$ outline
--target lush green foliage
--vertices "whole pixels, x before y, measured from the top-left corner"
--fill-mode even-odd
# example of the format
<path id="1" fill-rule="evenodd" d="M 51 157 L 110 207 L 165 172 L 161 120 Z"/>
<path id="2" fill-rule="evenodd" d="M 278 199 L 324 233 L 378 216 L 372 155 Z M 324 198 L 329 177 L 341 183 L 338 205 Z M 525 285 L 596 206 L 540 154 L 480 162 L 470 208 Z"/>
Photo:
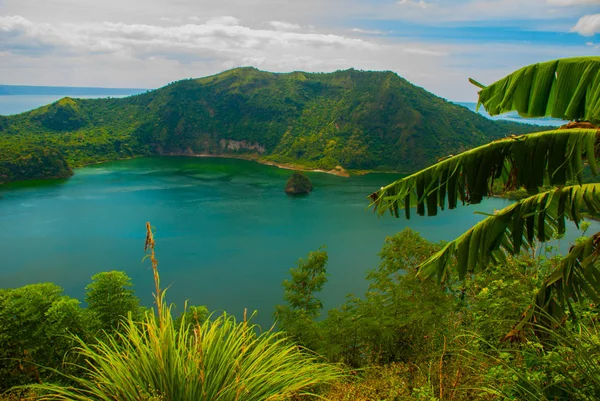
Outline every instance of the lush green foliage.
<path id="1" fill-rule="evenodd" d="M 493 366 L 483 378 L 481 389 L 499 399 L 556 400 L 596 400 L 600 395 L 600 337 L 596 323 L 590 321 L 570 327 L 564 327 L 559 321 L 554 321 L 554 329 L 550 330 L 541 326 L 537 328 L 545 337 L 544 342 L 532 341 L 527 342 L 518 347 L 510 348 L 487 343 L 475 334 L 465 335 L 467 341 L 485 346 L 471 349 L 463 354 L 467 357 L 466 361 L 480 366 L 482 360 Z"/>
<path id="2" fill-rule="evenodd" d="M 278 305 L 274 315 L 282 330 L 286 331 L 295 340 L 312 349 L 316 349 L 321 341 L 315 326 L 315 320 L 319 317 L 323 306 L 320 300 L 314 294 L 320 292 L 327 280 L 326 275 L 326 265 L 328 258 L 327 253 L 322 250 L 309 253 L 307 260 L 300 259 L 297 263 L 297 267 L 290 269 L 291 281 L 285 280 L 283 284 L 285 305 Z"/>
<path id="3" fill-rule="evenodd" d="M 484 399 L 488 397 L 549 400 L 596 399 L 599 393 L 597 320 L 600 289 L 598 263 L 598 234 L 579 241 L 565 257 L 543 257 L 537 252 L 540 244 L 564 233 L 566 218 L 580 224 L 583 209 L 595 216 L 599 210 L 598 185 L 563 186 L 574 181 L 583 182 L 584 159 L 595 176 L 598 129 L 587 124 L 587 129 L 569 129 L 502 140 L 458 155 L 389 185 L 370 196 L 379 213 L 389 210 L 398 218 L 401 207 L 410 218 L 409 208 L 416 206 L 418 214 L 436 215 L 438 208 L 454 208 L 458 202 L 477 203 L 490 193 L 496 179 L 506 189 L 525 188 L 530 195 L 548 184 L 560 187 L 527 198 L 491 215 L 457 239 L 446 244 L 436 253 L 432 248 L 395 282 L 387 279 L 385 266 L 401 267 L 390 262 L 421 241 L 409 232 L 399 234 L 392 256 L 384 251 L 382 267 L 369 277 L 375 281 L 363 299 L 352 299 L 341 308 L 330 312 L 328 319 L 315 325 L 322 333 L 321 352 L 356 366 L 378 363 L 409 362 L 415 369 L 427 371 L 427 387 L 414 380 L 414 370 L 400 386 L 412 388 L 408 395 L 403 388 L 390 389 L 398 400 L 406 397 Z M 550 110 L 569 109 L 560 115 L 570 116 L 572 111 L 586 112 L 576 117 L 597 115 L 597 59 L 566 60 L 557 74 L 548 74 L 548 91 L 554 86 L 567 89 L 544 94 L 540 92 L 540 82 L 530 83 L 538 67 L 522 71 L 490 87 L 504 90 L 504 106 L 530 105 L 532 114 L 542 104 Z M 398 341 L 405 326 L 411 350 L 419 350 L 415 355 L 401 353 Z M 480 92 L 482 103 L 497 104 L 487 97 L 493 90 Z M 436 313 L 426 315 L 428 303 L 432 304 Z M 425 279 L 434 275 L 442 279 L 437 283 Z M 526 247 L 535 257 L 520 254 Z M 412 248 L 408 253 L 416 257 L 420 253 Z M 421 337 L 430 341 L 421 349 Z M 498 341 L 502 339 L 521 340 L 516 343 Z M 401 305 L 405 304 L 394 313 L 393 305 Z M 573 73 L 584 68 L 584 76 Z"/>
<path id="4" fill-rule="evenodd" d="M 388 185 L 370 196 L 373 207 L 381 213 L 388 209 L 397 218 L 400 207 L 405 208 L 405 217 L 410 218 L 410 208 L 415 205 L 419 214 L 424 216 L 426 204 L 429 216 L 437 215 L 438 206 L 443 210 L 447 201 L 449 209 L 455 208 L 458 200 L 470 203 L 479 203 L 485 195 L 490 195 L 495 179 L 503 180 L 506 189 L 526 188 L 529 194 L 536 193 L 545 185 L 556 185 L 560 187 L 524 199 L 494 214 L 474 226 L 419 266 L 419 275 L 426 279 L 437 274 L 439 281 L 447 279 L 452 265 L 459 279 L 464 281 L 468 275 L 481 274 L 489 264 L 506 264 L 507 255 L 519 254 L 523 246 L 532 249 L 535 239 L 542 242 L 565 232 L 565 218 L 579 224 L 584 209 L 592 215 L 597 215 L 600 210 L 599 186 L 595 184 L 582 185 L 585 157 L 592 175 L 597 175 L 596 160 L 600 130 L 586 122 L 591 129 L 575 129 L 579 124 L 565 126 L 563 130 L 545 132 L 491 143 L 456 156 Z M 480 100 L 488 107 L 496 107 L 499 101 L 493 93 L 499 90 L 503 109 L 508 103 L 519 109 L 530 107 L 534 116 L 542 106 L 557 110 L 567 109 L 563 115 L 572 117 L 573 110 L 582 111 L 585 104 L 585 113 L 576 117 L 592 118 L 597 113 L 599 58 L 577 58 L 537 65 L 521 70 L 481 91 Z M 541 319 L 541 311 L 557 319 L 565 315 L 565 309 L 569 308 L 573 317 L 571 302 L 580 302 L 588 297 L 595 301 L 600 300 L 600 270 L 596 267 L 598 242 L 595 237 L 575 247 L 556 270 L 550 274 L 518 326 L 509 333 L 510 337 L 521 336 L 524 325 Z M 579 182 L 579 186 L 563 186 L 575 180 Z M 577 71 L 585 71 L 584 76 L 578 76 Z"/>
<path id="5" fill-rule="evenodd" d="M 562 259 L 552 247 L 540 247 L 535 256 L 524 254 L 507 258 L 505 264 L 490 266 L 485 275 L 469 275 L 465 281 L 448 281 L 442 286 L 433 281 L 421 281 L 417 276 L 417 267 L 438 250 L 441 245 L 429 243 L 413 231 L 407 229 L 387 239 L 382 251 L 380 266 L 368 274 L 369 290 L 362 298 L 350 297 L 343 306 L 330 310 L 326 319 L 303 323 L 311 330 L 297 332 L 298 340 L 309 342 L 319 352 L 335 361 L 342 361 L 359 369 L 357 379 L 337 384 L 326 395 L 333 400 L 367 400 L 388 397 L 400 400 L 424 399 L 428 400 L 451 399 L 457 400 L 526 399 L 553 400 L 594 399 L 600 388 L 598 370 L 595 366 L 599 360 L 598 337 L 594 322 L 599 318 L 597 304 L 579 304 L 576 311 L 580 323 L 563 325 L 561 331 L 550 331 L 547 326 L 528 326 L 525 343 L 501 341 L 521 318 L 522 314 L 543 285 L 546 277 L 561 266 Z"/>
<path id="6" fill-rule="evenodd" d="M 121 320 L 130 313 L 134 313 L 134 317 L 140 313 L 139 300 L 130 288 L 132 286 L 130 278 L 123 272 L 115 271 L 103 272 L 92 276 L 92 281 L 86 288 L 86 295 L 85 300 L 88 305 L 88 309 L 98 321 L 101 327 L 105 330 L 115 330 L 118 326 Z"/>
<path id="7" fill-rule="evenodd" d="M 322 324 L 325 331 L 324 335 L 332 344 L 325 345 L 323 352 L 335 360 L 341 360 L 355 367 L 360 367 L 372 364 L 429 360 L 430 350 L 441 339 L 428 336 L 432 331 L 445 330 L 453 314 L 451 302 L 443 302 L 449 300 L 449 295 L 433 282 L 423 286 L 416 277 L 416 265 L 434 252 L 439 247 L 428 242 L 409 229 L 387 239 L 381 253 L 382 262 L 378 268 L 370 272 L 367 277 L 370 281 L 369 289 L 363 298 L 352 297 L 341 307 L 330 310 L 327 318 Z"/>
<path id="8" fill-rule="evenodd" d="M 130 279 L 122 272 L 113 271 L 95 275 L 86 289 L 87 308 L 82 308 L 79 301 L 64 295 L 62 288 L 50 283 L 30 285 L 13 289 L 0 289 L 0 393 L 15 385 L 41 381 L 61 379 L 57 372 L 66 373 L 81 373 L 80 368 L 71 364 L 78 360 L 78 355 L 68 352 L 81 341 L 94 345 L 97 337 L 104 337 L 113 333 L 118 329 L 120 321 L 128 316 L 141 317 L 143 313 L 138 299 L 129 288 L 131 284 Z M 197 310 L 194 306 L 189 310 Z"/>
<path id="9" fill-rule="evenodd" d="M 148 154 L 229 154 L 329 170 L 339 166 L 352 169 L 411 171 L 439 158 L 508 134 L 518 134 L 535 130 L 531 125 L 494 122 L 435 96 L 390 72 L 340 71 L 328 74 L 303 73 L 275 74 L 248 68 L 239 68 L 206 78 L 180 81 L 154 91 L 126 98 L 114 99 L 65 99 L 24 114 L 0 118 L 0 146 L 8 155 L 0 154 L 0 163 L 11 163 L 23 155 L 22 149 L 37 147 L 56 150 L 63 154 L 70 165 L 75 166 Z M 6 181 L 37 176 L 4 172 Z M 42 177 L 55 177 L 59 175 L 43 173 Z"/>
<path id="10" fill-rule="evenodd" d="M 248 322 L 245 313 L 243 323 L 226 314 L 210 320 L 206 307 L 191 307 L 174 320 L 171 307 L 167 306 L 160 282 L 154 250 L 154 240 L 151 226 L 148 222 L 145 248 L 152 263 L 156 289 L 155 298 L 157 310 L 139 311 L 139 301 L 130 289 L 132 281 L 122 272 L 101 273 L 92 277 L 92 283 L 86 287 L 87 310 L 82 310 L 76 300 L 60 296 L 62 290 L 55 285 L 45 284 L 0 292 L 0 328 L 0 340 L 11 352 L 0 367 L 8 379 L 1 385 L 22 384 L 10 390 L 16 397 L 18 391 L 29 391 L 27 398 L 39 400 L 194 400 L 283 400 L 311 394 L 318 387 L 338 380 L 344 376 L 341 366 L 328 363 L 309 351 L 298 347 L 282 332 L 262 332 L 259 327 Z M 319 304 L 309 296 L 296 302 L 314 310 Z M 38 384 L 30 384 L 23 367 L 28 362 Z M 103 330 L 100 336 L 84 337 L 99 324 Z M 314 254 L 317 264 L 324 266 L 326 253 Z M 58 362 L 64 354 L 71 356 L 66 367 Z M 52 375 L 40 375 L 39 367 L 49 371 Z M 49 352 L 59 353 L 46 358 L 40 358 Z M 80 333 L 68 332 L 71 327 L 79 329 Z M 87 315 L 94 323 L 84 324 Z M 297 277 L 303 276 L 301 264 Z M 38 354 L 30 358 L 30 350 Z M 35 328 L 35 333 L 26 332 Z"/>
<path id="11" fill-rule="evenodd" d="M 374 207 L 381 213 L 389 209 L 395 217 L 399 217 L 399 209 L 404 207 L 406 218 L 410 217 L 409 208 L 416 206 L 419 214 L 424 216 L 426 204 L 429 216 L 436 215 L 438 207 L 456 208 L 457 201 L 478 204 L 485 195 L 489 195 L 496 179 L 503 181 L 507 189 L 526 188 L 529 193 L 536 193 L 546 184 L 560 187 L 524 199 L 490 216 L 419 264 L 417 276 L 426 279 L 436 274 L 449 293 L 458 286 L 452 283 L 453 276 L 459 279 L 463 301 L 473 278 L 480 278 L 490 265 L 508 272 L 516 267 L 510 255 L 519 255 L 523 247 L 535 252 L 537 241 L 544 242 L 565 232 L 565 218 L 579 224 L 583 208 L 595 216 L 600 208 L 597 185 L 581 185 L 585 158 L 592 173 L 596 175 L 596 163 L 598 130 L 587 122 L 588 130 L 569 129 L 562 132 L 550 132 L 496 142 L 464 153 L 393 183 L 371 195 Z M 525 299 L 518 297 L 525 314 L 513 320 L 513 327 L 505 338 L 524 341 L 533 338 L 533 349 L 542 350 L 538 356 L 525 346 L 504 352 L 506 347 L 495 348 L 498 357 L 486 356 L 477 360 L 486 368 L 505 375 L 501 382 L 497 376 L 493 393 L 512 399 L 570 399 L 574 396 L 590 400 L 598 396 L 597 369 L 588 374 L 585 369 L 597 363 L 597 357 L 588 355 L 585 363 L 552 364 L 552 359 L 576 356 L 587 347 L 576 344 L 548 342 L 544 335 L 556 336 L 552 329 L 561 328 L 572 339 L 574 334 L 564 327 L 564 319 L 568 317 L 575 321 L 580 317 L 575 306 L 580 309 L 589 302 L 600 302 L 600 271 L 597 267 L 599 233 L 573 246 L 567 256 L 550 263 L 544 279 L 525 270 L 526 277 L 535 277 L 535 288 L 527 288 Z M 481 91 L 479 101 L 492 108 L 491 113 L 515 109 L 526 115 L 543 115 L 547 109 L 554 116 L 570 118 L 585 118 L 597 123 L 599 62 L 597 58 L 579 58 L 532 66 L 519 71 Z M 462 342 L 461 347 L 481 357 L 481 347 Z M 443 359 L 439 359 L 439 397 L 443 394 Z M 598 349 L 592 331 L 584 330 L 591 348 Z M 486 303 L 478 303 L 463 312 L 476 318 L 477 309 Z M 532 359 L 546 367 L 530 375 Z M 476 339 L 481 339 L 482 328 L 475 325 Z M 576 179 L 580 186 L 562 187 Z M 446 351 L 446 338 L 445 334 L 442 358 Z M 504 300 L 508 294 L 501 294 L 500 300 Z"/>
<path id="12" fill-rule="evenodd" d="M 47 148 L 39 146 L 31 146 L 27 143 L 20 143 L 18 144 L 8 143 L 0 136 L 0 184 L 6 182 L 17 180 L 32 179 L 66 178 L 72 175 L 73 173 L 68 163 L 60 151 L 53 148 Z"/>
<path id="13" fill-rule="evenodd" d="M 277 308 L 278 322 L 297 340 L 333 361 L 339 361 L 360 368 L 350 381 L 341 381 L 321 394 L 333 400 L 367 400 L 388 397 L 401 400 L 459 400 L 504 398 L 568 400 L 583 394 L 580 399 L 593 399 L 600 378 L 593 364 L 598 364 L 598 336 L 593 324 L 598 318 L 597 305 L 588 303 L 575 305 L 580 324 L 568 324 L 562 332 L 564 340 L 531 336 L 529 342 L 521 343 L 499 342 L 521 317 L 549 273 L 560 267 L 562 258 L 543 246 L 534 257 L 528 254 L 508 258 L 505 265 L 491 265 L 485 275 L 471 275 L 464 281 L 448 280 L 442 287 L 434 281 L 422 282 L 417 276 L 417 267 L 444 245 L 429 243 L 413 231 L 407 229 L 387 239 L 382 251 L 380 266 L 367 275 L 371 285 L 363 298 L 349 297 L 345 304 L 330 311 L 324 319 L 319 318 L 323 306 L 317 295 L 325 284 L 327 255 L 322 249 L 311 253 L 291 271 L 291 279 L 284 284 L 286 304 Z M 56 336 L 46 323 L 39 330 L 47 330 L 33 339 L 29 330 L 35 326 L 10 326 L 1 339 L 15 331 L 13 340 L 26 340 L 40 348 L 30 362 L 56 368 L 67 377 L 40 368 L 44 389 L 52 391 L 44 399 L 103 399 L 119 391 L 117 399 L 184 399 L 207 383 L 197 379 L 203 369 L 208 378 L 209 360 L 220 363 L 231 385 L 225 390 L 234 400 L 244 371 L 250 375 L 262 364 L 283 370 L 277 356 L 263 350 L 265 358 L 252 356 L 257 363 L 250 364 L 251 346 L 241 355 L 242 344 L 261 340 L 253 326 L 235 322 L 231 317 L 221 316 L 211 323 L 205 307 L 190 307 L 176 321 L 171 316 L 171 308 L 163 309 L 163 322 L 149 311 L 140 324 L 130 317 L 112 336 L 100 336 L 100 341 L 84 333 L 79 338 Z M 280 334 L 265 333 L 268 344 L 278 344 L 302 360 L 301 365 L 286 365 L 300 377 L 321 380 L 334 371 L 307 371 L 313 366 L 306 359 L 315 357 L 300 352 Z M 42 285 L 45 289 L 38 298 L 30 297 L 20 303 L 29 307 L 18 313 L 31 314 L 31 321 L 44 322 L 34 307 L 43 300 L 56 298 L 62 290 L 51 285 Z M 20 371 L 16 362 L 8 374 L 14 384 L 37 382 L 34 373 Z M 79 320 L 57 319 L 61 333 L 76 332 Z M 75 365 L 63 366 L 61 358 L 74 343 L 80 349 L 66 354 Z M 87 309 L 78 308 L 68 316 L 86 315 Z M 45 352 L 55 352 L 53 359 L 41 359 Z M 190 352 L 199 348 L 203 350 L 214 350 L 215 354 L 206 353 Z M 69 342 L 60 348 L 55 347 L 59 339 Z M 12 306 L 9 310 L 11 318 L 17 314 Z M 64 297 L 67 304 L 78 302 Z M 230 357 L 240 361 L 232 365 Z M 64 382 L 69 386 L 49 384 Z"/>
<path id="14" fill-rule="evenodd" d="M 62 365 L 63 359 L 74 343 L 71 333 L 85 338 L 88 333 L 89 319 L 79 305 L 78 301 L 63 295 L 60 287 L 50 283 L 30 285 L 14 289 L 0 289 L 0 391 L 6 390 L 12 386 L 38 380 L 52 376 L 49 371 L 44 370 L 40 367 L 57 368 Z"/>

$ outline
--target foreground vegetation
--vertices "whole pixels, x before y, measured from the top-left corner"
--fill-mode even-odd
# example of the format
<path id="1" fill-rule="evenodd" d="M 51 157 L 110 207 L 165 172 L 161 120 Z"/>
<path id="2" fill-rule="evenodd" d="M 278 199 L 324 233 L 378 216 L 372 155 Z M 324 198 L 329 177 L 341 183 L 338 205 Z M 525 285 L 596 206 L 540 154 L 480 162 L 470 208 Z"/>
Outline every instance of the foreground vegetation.
<path id="1" fill-rule="evenodd" d="M 156 310 L 140 310 L 138 299 L 131 293 L 129 280 L 121 271 L 98 274 L 87 288 L 88 309 L 80 308 L 77 301 L 66 297 L 57 298 L 58 288 L 51 285 L 38 285 L 1 291 L 0 342 L 8 357 L 0 359 L 0 367 L 3 378 L 0 389 L 4 390 L 12 384 L 20 384 L 8 396 L 20 398 L 19 391 L 27 398 L 53 400 L 283 400 L 310 394 L 319 386 L 339 380 L 344 374 L 340 366 L 327 363 L 308 350 L 300 349 L 281 332 L 262 331 L 246 319 L 238 323 L 231 315 L 209 316 L 203 307 L 190 308 L 175 320 L 172 315 L 172 307 L 166 304 L 155 259 L 153 234 L 148 223 L 146 246 L 150 253 L 156 287 Z M 46 295 L 55 295 L 48 303 Z M 36 326 L 37 330 L 23 331 Z M 23 318 L 30 324 L 22 325 Z"/>
<path id="2" fill-rule="evenodd" d="M 560 257 L 553 248 L 543 249 L 539 257 L 525 254 L 507 260 L 505 265 L 490 268 L 485 277 L 471 277 L 466 281 L 452 280 L 440 286 L 434 281 L 423 282 L 418 277 L 418 266 L 441 249 L 443 245 L 430 243 L 411 230 L 407 229 L 387 239 L 381 253 L 381 265 L 366 276 L 370 283 L 368 291 L 361 297 L 351 296 L 345 304 L 331 310 L 321 319 L 317 318 L 321 307 L 317 294 L 326 281 L 326 254 L 320 251 L 312 253 L 293 270 L 291 280 L 284 285 L 287 304 L 279 306 L 276 313 L 280 326 L 302 344 L 326 356 L 332 361 L 341 361 L 355 370 L 357 379 L 338 383 L 327 392 L 327 397 L 333 400 L 413 399 L 434 400 L 510 399 L 545 400 L 596 399 L 599 393 L 600 332 L 597 327 L 598 309 L 594 302 L 573 306 L 578 321 L 554 321 L 556 325 L 552 330 L 540 325 L 530 325 L 522 341 L 509 341 L 506 336 L 520 319 L 536 292 L 543 284 L 545 275 L 560 266 Z"/>
<path id="3" fill-rule="evenodd" d="M 597 400 L 600 396 L 600 333 L 598 326 L 600 295 L 600 232 L 578 239 L 563 256 L 547 242 L 563 236 L 567 219 L 586 229 L 581 211 L 597 216 L 600 211 L 600 184 L 582 184 L 585 169 L 597 176 L 596 161 L 600 148 L 600 82 L 600 57 L 552 61 L 527 67 L 481 90 L 480 99 L 491 113 L 515 109 L 528 116 L 550 115 L 589 122 L 566 129 L 500 140 L 447 159 L 380 189 L 370 196 L 375 211 L 409 218 L 414 206 L 418 214 L 433 216 L 447 208 L 478 203 L 499 184 L 506 190 L 525 188 L 529 196 L 492 214 L 453 241 L 433 245 L 408 228 L 385 241 L 379 266 L 367 275 L 370 285 L 364 297 L 349 296 L 346 303 L 323 314 L 318 294 L 326 283 L 327 253 L 321 249 L 311 253 L 290 271 L 291 277 L 284 282 L 284 303 L 276 307 L 275 318 L 283 333 L 260 333 L 244 319 L 240 324 L 228 316 L 212 317 L 204 307 L 191 308 L 175 321 L 163 300 L 150 228 L 146 242 L 155 275 L 156 311 L 141 310 L 124 273 L 112 272 L 94 276 L 87 292 L 88 308 L 82 309 L 77 301 L 60 295 L 61 290 L 50 283 L 0 291 L 0 350 L 6 354 L 0 361 L 3 388 L 21 384 L 13 391 L 23 391 L 32 399 L 133 400 L 259 399 L 264 400 L 322 397 L 333 400 Z"/>
<path id="4" fill-rule="evenodd" d="M 524 341 L 503 341 L 542 284 L 547 273 L 555 270 L 562 259 L 550 246 L 534 257 L 529 252 L 508 260 L 508 264 L 491 268 L 486 277 L 473 277 L 464 282 L 453 280 L 441 286 L 433 281 L 423 283 L 417 276 L 417 266 L 443 247 L 427 241 L 408 228 L 387 240 L 381 252 L 381 264 L 368 273 L 369 289 L 362 297 L 349 297 L 347 302 L 323 316 L 319 293 L 326 282 L 327 252 L 315 251 L 299 262 L 284 285 L 286 302 L 277 307 L 278 326 L 287 334 L 264 332 L 245 319 L 241 323 L 226 315 L 213 316 L 203 307 L 189 307 L 177 320 L 172 318 L 173 309 L 163 304 L 161 314 L 141 308 L 124 273 L 112 272 L 97 274 L 87 289 L 88 308 L 81 308 L 77 300 L 60 295 L 60 289 L 47 283 L 0 291 L 0 348 L 5 353 L 0 360 L 2 390 L 29 383 L 35 386 L 15 389 L 12 396 L 22 393 L 37 399 L 105 399 L 97 392 L 120 399 L 149 400 L 195 400 L 211 380 L 231 384 L 222 394 L 237 394 L 244 379 L 265 387 L 263 380 L 276 378 L 293 396 L 273 399 L 297 399 L 301 392 L 316 392 L 330 400 L 417 399 L 425 400 L 516 399 L 596 399 L 600 390 L 600 348 L 597 305 L 591 301 L 573 306 L 579 320 L 557 321 L 554 330 L 538 325 L 530 326 Z M 293 387 L 285 374 L 292 370 L 302 387 Z M 320 355 L 331 363 L 343 363 L 346 367 L 345 376 L 336 365 L 323 364 Z M 221 399 L 252 399 L 247 392 L 245 397 L 232 395 Z M 280 360 L 279 352 L 290 357 L 289 366 Z M 258 368 L 274 369 L 261 377 Z M 212 377 L 229 371 L 221 380 Z M 301 352 L 291 341 L 303 346 Z"/>
<path id="5" fill-rule="evenodd" d="M 462 107 L 443 100 L 390 72 L 340 71 L 324 74 L 306 73 L 274 74 L 250 68 L 239 68 L 206 78 L 176 82 L 157 90 L 126 98 L 90 99 L 65 98 L 27 113 L 0 118 L 0 182 L 39 177 L 56 178 L 64 175 L 41 168 L 36 176 L 31 173 L 29 158 L 41 158 L 49 168 L 57 164 L 40 156 L 41 151 L 62 155 L 70 167 L 146 155 L 175 154 L 181 155 L 204 154 L 236 156 L 319 169 L 343 171 L 340 167 L 357 170 L 412 171 L 443 157 L 509 134 L 518 134 L 535 130 L 531 125 L 491 121 Z"/>

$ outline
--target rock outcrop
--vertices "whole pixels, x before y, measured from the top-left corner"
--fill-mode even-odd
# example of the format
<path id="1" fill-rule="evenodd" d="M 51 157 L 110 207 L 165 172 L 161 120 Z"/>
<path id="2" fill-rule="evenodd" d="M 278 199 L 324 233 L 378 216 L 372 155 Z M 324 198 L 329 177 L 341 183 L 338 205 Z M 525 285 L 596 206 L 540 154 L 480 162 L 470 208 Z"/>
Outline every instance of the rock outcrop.
<path id="1" fill-rule="evenodd" d="M 308 177 L 300 172 L 294 172 L 287 182 L 286 186 L 285 191 L 288 194 L 296 195 L 307 194 L 311 192 L 313 188 L 312 184 Z"/>

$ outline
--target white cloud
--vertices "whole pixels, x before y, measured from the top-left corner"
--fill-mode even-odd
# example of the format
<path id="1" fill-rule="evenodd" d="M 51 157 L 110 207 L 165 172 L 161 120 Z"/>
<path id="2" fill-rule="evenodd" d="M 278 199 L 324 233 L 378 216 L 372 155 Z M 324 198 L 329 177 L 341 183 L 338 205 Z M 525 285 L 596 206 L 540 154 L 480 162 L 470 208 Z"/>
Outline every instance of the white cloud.
<path id="1" fill-rule="evenodd" d="M 353 28 L 352 31 L 353 32 L 370 35 L 385 35 L 389 33 L 390 32 L 386 32 L 379 30 L 368 30 L 357 28 Z"/>
<path id="2" fill-rule="evenodd" d="M 41 23 L 34 23 L 20 16 L 0 17 L 0 50 L 12 51 L 16 53 L 36 50 L 41 53 L 74 52 L 79 54 L 88 52 L 115 53 L 121 52 L 140 55 L 161 55 L 177 59 L 182 54 L 202 56 L 200 52 L 205 51 L 227 53 L 250 49 L 289 48 L 306 46 L 311 48 L 332 47 L 374 48 L 378 45 L 362 40 L 333 34 L 292 32 L 284 32 L 272 29 L 255 29 L 242 25 L 239 19 L 229 16 L 214 18 L 202 24 L 191 24 L 168 26 L 116 23 L 108 22 L 53 25 Z"/>
<path id="3" fill-rule="evenodd" d="M 600 14 L 595 14 L 593 15 L 588 15 L 581 17 L 575 26 L 571 30 L 571 32 L 576 32 L 583 36 L 592 36 L 596 34 L 596 33 L 600 33 Z"/>
<path id="4" fill-rule="evenodd" d="M 367 70 L 391 70 L 445 98 L 475 100 L 476 89 L 466 81 L 469 76 L 488 84 L 524 65 L 554 58 L 598 54 L 598 45 L 573 44 L 560 41 L 529 44 L 522 42 L 508 45 L 499 39 L 491 45 L 443 38 L 436 42 L 435 32 L 420 40 L 418 31 L 414 36 L 390 35 L 394 22 L 410 21 L 425 26 L 470 26 L 469 22 L 499 21 L 489 26 L 499 26 L 509 19 L 516 26 L 524 25 L 517 20 L 527 20 L 526 28 L 542 31 L 568 31 L 582 15 L 596 13 L 580 7 L 558 7 L 563 3 L 575 3 L 567 0 L 530 0 L 401 0 L 385 1 L 351 0 L 304 0 L 300 2 L 285 0 L 106 0 L 99 2 L 88 0 L 0 0 L 0 77 L 3 83 L 45 85 L 156 87 L 178 79 L 211 75 L 228 68 L 249 65 L 276 72 L 299 70 L 326 72 L 350 67 Z M 356 21 L 369 21 L 362 26 Z M 551 14 L 552 7 L 559 12 Z M 386 23 L 377 25 L 382 18 Z"/>
<path id="5" fill-rule="evenodd" d="M 313 57 L 309 55 L 284 55 L 278 58 L 256 57 L 248 57 L 241 59 L 239 64 L 225 64 L 225 68 L 230 68 L 250 65 L 262 69 L 273 71 L 323 71 L 340 69 L 344 69 L 352 67 L 352 62 L 343 58 L 337 58 L 326 60 Z"/>
<path id="6" fill-rule="evenodd" d="M 217 25 L 228 26 L 235 26 L 239 25 L 241 21 L 237 18 L 232 16 L 220 16 L 218 17 L 209 19 L 206 23 L 206 25 L 214 25 L 219 26 Z"/>
<path id="7" fill-rule="evenodd" d="M 447 52 L 431 50 L 423 48 L 413 48 L 407 47 L 409 48 L 403 48 L 402 50 L 407 53 L 409 53 L 428 56 L 445 56 L 449 54 Z"/>
<path id="8" fill-rule="evenodd" d="M 431 6 L 431 4 L 426 2 L 423 0 L 401 0 L 397 1 L 397 4 L 402 5 L 408 5 L 425 9 Z"/>
<path id="9" fill-rule="evenodd" d="M 181 22 L 181 18 L 176 18 L 164 17 L 160 17 L 159 20 L 164 22 L 175 23 L 179 23 Z"/>
<path id="10" fill-rule="evenodd" d="M 349 2 L 353 4 L 362 0 L 307 0 L 292 2 L 288 0 L 123 0 L 0 0 L 0 15 L 21 15 L 33 21 L 37 20 L 51 23 L 80 22 L 78 21 L 95 22 L 108 21 L 130 23 L 150 23 L 159 21 L 160 17 L 185 19 L 197 15 L 199 23 L 215 17 L 232 15 L 242 18 L 246 21 L 292 21 L 304 26 L 314 22 L 316 18 L 326 18 L 330 21 L 335 19 L 335 12 L 341 10 L 345 13 L 356 11 L 354 6 L 347 7 Z"/>
<path id="11" fill-rule="evenodd" d="M 600 0 L 547 0 L 547 3 L 552 5 L 563 6 L 585 5 L 600 5 Z"/>
<path id="12" fill-rule="evenodd" d="M 273 27 L 274 29 L 282 31 L 293 31 L 301 29 L 300 25 L 286 22 L 284 21 L 271 21 L 270 20 L 269 25 Z"/>

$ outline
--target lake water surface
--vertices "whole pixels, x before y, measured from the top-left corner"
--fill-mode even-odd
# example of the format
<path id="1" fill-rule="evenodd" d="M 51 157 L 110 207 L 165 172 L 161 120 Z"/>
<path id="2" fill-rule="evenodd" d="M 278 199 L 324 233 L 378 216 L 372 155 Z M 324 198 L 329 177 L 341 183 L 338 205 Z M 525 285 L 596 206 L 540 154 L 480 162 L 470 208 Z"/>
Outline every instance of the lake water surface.
<path id="1" fill-rule="evenodd" d="M 269 326 L 274 305 L 282 302 L 281 283 L 299 258 L 326 244 L 329 255 L 329 280 L 322 295 L 326 308 L 341 304 L 348 293 L 363 294 L 368 285 L 364 278 L 367 271 L 378 266 L 378 254 L 386 238 L 408 226 L 420 232 L 430 241 L 452 240 L 484 217 L 474 211 L 490 213 L 510 203 L 502 199 L 490 199 L 481 204 L 444 212 L 434 218 L 395 219 L 390 216 L 379 218 L 369 210 L 366 195 L 399 177 L 395 175 L 377 174 L 347 178 L 320 173 L 307 173 L 316 189 L 306 197 L 291 197 L 282 192 L 290 171 L 243 160 L 183 157 L 156 157 L 114 162 L 78 169 L 72 178 L 58 182 L 16 184 L 0 187 L 0 248 L 2 259 L 0 266 L 0 287 L 14 287 L 32 283 L 51 281 L 65 288 L 67 294 L 83 300 L 84 288 L 93 274 L 114 269 L 126 271 L 133 279 L 137 295 L 149 306 L 152 301 L 152 275 L 149 263 L 142 263 L 146 220 L 156 228 L 156 250 L 163 285 L 169 287 L 167 298 L 181 306 L 186 299 L 192 304 L 206 304 L 211 310 L 226 310 L 241 316 L 244 308 L 259 311 L 258 322 Z M 573 228 L 569 233 L 570 239 L 578 235 Z"/>

